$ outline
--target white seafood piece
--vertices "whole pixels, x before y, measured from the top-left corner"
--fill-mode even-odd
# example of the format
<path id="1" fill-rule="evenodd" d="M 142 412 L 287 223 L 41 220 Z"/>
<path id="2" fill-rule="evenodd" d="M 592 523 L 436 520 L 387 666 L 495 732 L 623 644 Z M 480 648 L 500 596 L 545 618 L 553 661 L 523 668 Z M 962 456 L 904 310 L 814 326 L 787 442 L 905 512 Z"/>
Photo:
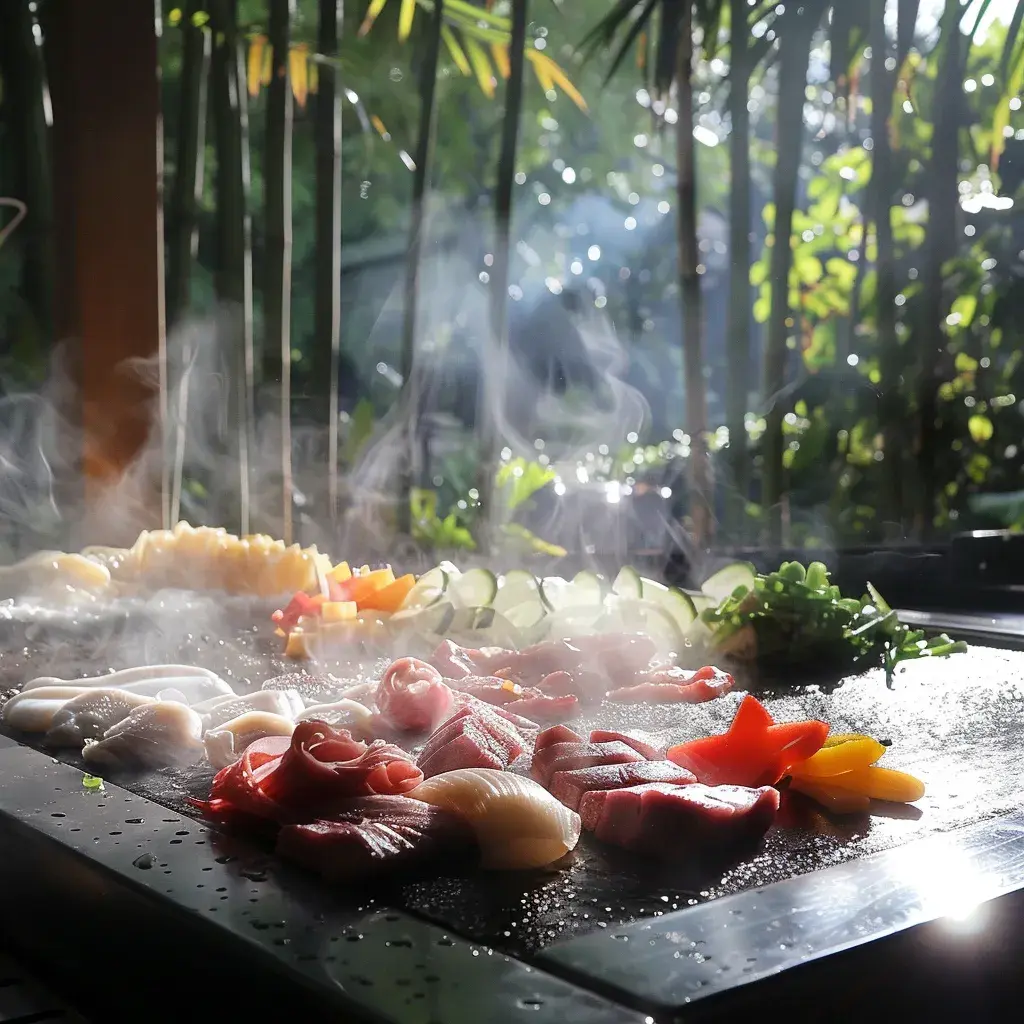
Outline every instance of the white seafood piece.
<path id="1" fill-rule="evenodd" d="M 576 847 L 581 831 L 581 817 L 562 804 L 544 788 L 529 778 L 495 769 L 456 769 L 425 780 L 406 795 L 459 814 L 471 824 L 480 847 L 482 867 L 503 870 L 519 870 L 543 867 L 554 862 Z"/>
<path id="2" fill-rule="evenodd" d="M 55 716 L 67 702 L 92 689 L 75 686 L 48 686 L 34 689 L 28 693 L 17 694 L 5 704 L 2 712 L 4 724 L 11 728 L 30 733 L 42 733 L 49 729 Z"/>
<path id="3" fill-rule="evenodd" d="M 315 720 L 323 722 L 336 728 L 346 728 L 355 736 L 373 736 L 373 714 L 366 706 L 350 699 L 341 699 L 330 703 L 310 705 L 297 716 L 296 721 Z"/>
<path id="4" fill-rule="evenodd" d="M 236 762 L 251 742 L 270 736 L 290 736 L 296 726 L 292 719 L 265 711 L 253 710 L 226 722 L 217 728 L 211 729 L 205 734 L 205 747 L 207 759 L 213 767 L 219 769 Z"/>
<path id="5" fill-rule="evenodd" d="M 200 714 L 206 730 L 215 729 L 232 720 L 251 712 L 264 712 L 294 721 L 303 710 L 305 704 L 295 690 L 261 690 L 247 696 L 227 697 L 216 698 L 193 705 L 193 710 Z"/>
<path id="6" fill-rule="evenodd" d="M 233 694 L 233 690 L 214 672 L 204 668 L 180 664 L 160 664 L 158 665 L 134 667 L 99 676 L 67 679 L 51 676 L 41 676 L 26 682 L 22 688 L 22 692 L 41 686 L 70 685 L 81 686 L 107 686 L 124 689 L 125 684 L 161 678 L 170 679 L 190 677 L 203 678 L 223 684 L 223 688 L 216 690 L 221 694 Z"/>
<path id="7" fill-rule="evenodd" d="M 87 742 L 83 750 L 83 758 L 91 765 L 106 768 L 137 768 L 154 769 L 172 766 L 185 766 L 193 764 L 203 756 L 202 720 L 192 709 L 179 703 L 157 701 L 136 708 L 128 716 L 108 730 L 101 740 Z"/>
<path id="8" fill-rule="evenodd" d="M 374 704 L 377 691 L 379 684 L 375 681 L 368 681 L 346 686 L 341 692 L 340 697 L 344 699 L 360 702 L 367 705 Z"/>
<path id="9" fill-rule="evenodd" d="M 124 719 L 136 708 L 154 702 L 154 698 L 123 690 L 107 688 L 90 688 L 62 704 L 53 716 L 43 742 L 52 746 L 81 747 L 85 741 L 102 737 L 109 729 Z"/>
<path id="10" fill-rule="evenodd" d="M 119 671 L 103 676 L 67 680 L 54 677 L 40 677 L 25 684 L 21 693 L 29 693 L 41 688 L 64 687 L 121 689 L 133 693 L 192 705 L 217 696 L 234 696 L 234 692 L 227 683 L 208 670 L 179 665 L 158 665 L 145 668 L 136 668 Z"/>

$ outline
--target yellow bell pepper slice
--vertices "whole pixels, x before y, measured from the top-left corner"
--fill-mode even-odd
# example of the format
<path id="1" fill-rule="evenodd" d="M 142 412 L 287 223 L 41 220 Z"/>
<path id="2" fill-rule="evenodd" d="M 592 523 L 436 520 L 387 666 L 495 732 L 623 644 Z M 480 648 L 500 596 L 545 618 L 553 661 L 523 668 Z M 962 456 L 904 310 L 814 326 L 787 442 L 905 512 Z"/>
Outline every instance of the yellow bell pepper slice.
<path id="1" fill-rule="evenodd" d="M 831 777 L 868 767 L 876 762 L 885 752 L 885 747 L 875 739 L 864 735 L 846 734 L 827 738 L 824 746 L 808 759 L 793 766 L 791 773 L 794 777 L 811 778 Z"/>
<path id="2" fill-rule="evenodd" d="M 921 799 L 925 793 L 925 787 L 922 781 L 907 773 L 875 766 L 871 766 L 847 772 L 824 780 L 829 787 L 859 793 L 872 799 L 903 803 L 909 803 Z"/>
<path id="3" fill-rule="evenodd" d="M 352 573 L 350 567 L 346 561 L 342 561 L 332 568 L 326 574 L 328 578 L 340 583 L 352 577 Z"/>
<path id="4" fill-rule="evenodd" d="M 324 622 L 337 622 L 355 619 L 357 614 L 357 604 L 352 601 L 325 601 L 321 606 L 321 617 Z"/>
<path id="5" fill-rule="evenodd" d="M 795 778 L 791 781 L 790 788 L 812 799 L 830 811 L 838 814 L 865 813 L 869 810 L 870 798 L 863 794 L 830 786 L 826 780 L 821 781 Z"/>

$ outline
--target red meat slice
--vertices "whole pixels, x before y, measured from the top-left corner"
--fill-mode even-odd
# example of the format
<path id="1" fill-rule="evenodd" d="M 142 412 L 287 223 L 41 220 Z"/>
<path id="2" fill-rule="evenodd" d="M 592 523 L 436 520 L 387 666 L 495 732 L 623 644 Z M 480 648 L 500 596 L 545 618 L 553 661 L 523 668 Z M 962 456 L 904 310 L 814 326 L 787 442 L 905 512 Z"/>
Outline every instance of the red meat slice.
<path id="1" fill-rule="evenodd" d="M 444 640 L 434 651 L 429 660 L 442 676 L 449 680 L 457 680 L 485 673 L 489 658 L 480 651 L 461 647 L 450 640 Z"/>
<path id="2" fill-rule="evenodd" d="M 308 823 L 287 825 L 279 832 L 276 850 L 281 857 L 312 870 L 331 881 L 348 882 L 420 866 L 429 862 L 450 862 L 452 857 L 470 853 L 476 848 L 473 833 L 465 821 L 452 813 L 409 798 L 395 796 L 362 798 L 336 810 L 332 820 L 318 819 Z"/>
<path id="3" fill-rule="evenodd" d="M 589 736 L 591 743 L 611 742 L 616 741 L 624 743 L 632 748 L 649 760 L 654 761 L 664 760 L 665 754 L 664 749 L 649 740 L 639 736 L 608 730 L 593 730 Z"/>
<path id="4" fill-rule="evenodd" d="M 555 725 L 541 732 L 537 737 L 534 748 L 535 754 L 541 750 L 556 743 L 582 743 L 584 738 L 564 725 Z"/>
<path id="5" fill-rule="evenodd" d="M 418 765 L 425 778 L 462 768 L 487 768 L 503 770 L 511 761 L 506 751 L 498 746 L 490 735 L 471 718 L 458 722 L 458 732 L 426 757 L 421 754 Z"/>
<path id="6" fill-rule="evenodd" d="M 646 760 L 629 763 L 599 765 L 575 770 L 556 772 L 551 778 L 549 790 L 558 800 L 573 810 L 577 810 L 584 795 L 594 791 L 605 791 L 653 783 L 666 783 L 680 785 L 696 783 L 696 776 L 667 760 Z"/>
<path id="7" fill-rule="evenodd" d="M 734 786 L 709 787 L 698 783 L 681 786 L 656 783 L 614 790 L 589 792 L 583 795 L 579 808 L 583 827 L 594 832 L 598 839 L 636 852 L 679 856 L 691 849 L 707 845 L 725 845 L 762 836 L 772 824 L 779 806 L 779 792 L 769 786 L 756 789 Z"/>
<path id="8" fill-rule="evenodd" d="M 408 657 L 396 660 L 384 671 L 376 692 L 376 704 L 385 721 L 399 730 L 411 732 L 429 732 L 448 717 L 454 706 L 454 694 L 435 667 L 417 659 Z"/>
<path id="9" fill-rule="evenodd" d="M 360 796 L 401 794 L 417 786 L 424 776 L 405 750 L 379 740 L 369 745 L 353 739 L 347 730 L 333 728 L 319 721 L 298 722 L 291 737 L 272 737 L 249 744 L 240 760 L 220 771 L 213 781 L 208 801 L 194 803 L 210 816 L 224 821 L 240 815 L 272 819 L 280 824 L 300 820 L 313 809 L 320 814 L 340 801 Z"/>
<path id="10" fill-rule="evenodd" d="M 553 743 L 535 753 L 531 773 L 532 777 L 546 787 L 555 773 L 561 771 L 569 771 L 599 765 L 644 761 L 642 755 L 624 743 L 616 742 L 598 744 L 577 742 Z"/>
<path id="11" fill-rule="evenodd" d="M 532 720 L 543 721 L 561 721 L 576 716 L 581 710 L 579 700 L 573 695 L 551 696 L 534 687 L 523 687 L 508 680 L 493 676 L 468 676 L 449 681 L 456 690 L 485 702 L 490 705 L 504 707 L 512 713 L 525 715 Z"/>
<path id="12" fill-rule="evenodd" d="M 611 690 L 606 694 L 609 700 L 624 703 L 673 703 L 677 702 L 694 703 L 704 702 L 728 693 L 735 683 L 731 675 L 711 666 L 705 666 L 693 674 L 678 668 L 660 669 L 649 672 L 645 680 L 633 685 Z"/>

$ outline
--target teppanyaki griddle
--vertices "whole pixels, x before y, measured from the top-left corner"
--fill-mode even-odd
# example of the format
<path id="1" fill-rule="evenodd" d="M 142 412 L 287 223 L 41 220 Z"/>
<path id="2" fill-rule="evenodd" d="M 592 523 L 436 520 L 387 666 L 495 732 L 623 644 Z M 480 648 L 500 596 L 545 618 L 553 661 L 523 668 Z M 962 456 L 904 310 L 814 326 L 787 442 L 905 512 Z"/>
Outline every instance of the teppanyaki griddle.
<path id="1" fill-rule="evenodd" d="M 487 946 L 474 956 L 526 958 L 640 1008 L 674 1006 L 770 974 L 787 964 L 787 948 L 809 957 L 800 942 L 780 942 L 763 970 L 749 962 L 708 979 L 711 937 L 728 929 L 720 908 L 760 893 L 782 893 L 774 910 L 781 914 L 793 885 L 845 892 L 870 870 L 892 879 L 889 864 L 925 839 L 968 862 L 1001 825 L 988 824 L 1022 807 L 1017 737 L 1024 722 L 1024 654 L 975 648 L 967 656 L 910 664 L 889 689 L 877 671 L 825 687 L 808 687 L 761 695 L 777 719 L 822 717 L 837 731 L 864 731 L 892 743 L 884 761 L 924 776 L 930 789 L 918 808 L 882 808 L 870 818 L 831 819 L 798 798 L 785 800 L 782 821 L 757 852 L 730 864 L 697 863 L 685 851 L 661 864 L 635 859 L 585 839 L 570 865 L 556 872 L 419 879 L 363 893 L 355 903 L 336 893 L 330 899 L 347 921 L 377 921 L 394 907 L 403 926 L 448 929 L 451 935 Z M 115 780 L 126 788 L 126 798 L 174 809 L 146 840 L 165 842 L 176 867 L 154 870 L 180 872 L 183 851 L 197 870 L 229 871 L 228 865 L 199 865 L 223 839 L 186 818 L 185 794 L 204 792 L 211 773 L 164 772 Z M 146 641 L 145 660 L 188 661 L 222 671 L 241 690 L 288 666 L 274 661 L 266 638 L 248 631 L 231 645 L 181 626 L 181 635 Z M 701 705 L 625 707 L 607 704 L 580 725 L 640 728 L 672 741 L 724 730 L 733 716 L 738 695 Z M 139 830 L 99 828 L 110 802 L 84 793 L 74 769 L 43 759 L 65 781 L 82 820 L 75 835 L 79 857 L 103 851 L 119 864 L 130 851 L 120 836 Z M 57 675 L 87 672 L 71 641 L 57 657 L 53 645 L 42 640 L 0 657 L 4 684 L 46 671 Z M 254 849 L 260 881 L 249 886 L 257 893 L 270 884 L 286 903 L 297 877 Z M 635 941 L 643 935 L 649 949 L 670 950 L 671 961 L 656 986 Z M 8 820 L 21 820 L 32 801 L 8 781 L 0 809 Z M 227 885 L 204 914 L 220 923 L 218 903 L 234 904 L 236 890 Z M 64 819 L 52 818 L 44 824 L 65 843 L 73 835 Z M 157 878 L 132 860 L 122 868 L 132 880 Z M 13 746 L 3 753 L 14 763 L 41 755 Z M 943 839 L 940 835 L 974 825 L 974 839 Z M 189 835 L 201 827 L 202 842 L 168 834 L 173 823 Z M 1014 888 L 1006 873 L 977 885 Z M 314 880 L 300 880 L 310 891 L 324 892 Z M 159 894 L 179 904 L 178 889 Z M 758 925 L 743 946 L 756 945 Z M 819 946 L 836 936 L 816 933 Z M 238 917 L 253 917 L 254 909 L 242 907 Z M 878 859 L 868 855 L 903 847 Z M 914 923 L 913 913 L 896 923 Z M 676 919 L 693 924 L 681 931 Z"/>

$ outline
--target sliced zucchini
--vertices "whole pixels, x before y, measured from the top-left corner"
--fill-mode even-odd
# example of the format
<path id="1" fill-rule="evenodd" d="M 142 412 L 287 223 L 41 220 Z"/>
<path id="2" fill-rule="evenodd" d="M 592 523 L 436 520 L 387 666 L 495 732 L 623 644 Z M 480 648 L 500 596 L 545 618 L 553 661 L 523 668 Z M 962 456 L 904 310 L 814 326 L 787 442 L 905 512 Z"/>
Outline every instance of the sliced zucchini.
<path id="1" fill-rule="evenodd" d="M 524 630 L 536 626 L 547 618 L 548 612 L 547 606 L 543 602 L 538 588 L 517 604 L 507 607 L 502 607 L 498 609 L 515 627 Z"/>
<path id="2" fill-rule="evenodd" d="M 585 587 L 592 592 L 603 595 L 606 588 L 605 578 L 597 573 L 587 570 L 582 570 L 573 577 L 573 583 L 579 586 Z"/>
<path id="3" fill-rule="evenodd" d="M 447 630 L 455 614 L 455 607 L 448 600 L 440 600 L 423 608 L 403 609 L 393 614 L 389 620 L 389 624 L 392 628 L 442 636 Z"/>
<path id="4" fill-rule="evenodd" d="M 552 611 L 558 611 L 569 608 L 599 605 L 603 597 L 603 590 L 599 577 L 591 573 L 580 574 L 572 582 L 559 577 L 546 577 L 541 581 L 540 592 L 546 606 Z"/>
<path id="5" fill-rule="evenodd" d="M 617 597 L 608 601 L 608 611 L 597 624 L 600 631 L 615 631 L 644 634 L 653 639 L 660 653 L 677 654 L 685 648 L 685 635 L 675 618 L 659 604 L 641 599 Z"/>
<path id="6" fill-rule="evenodd" d="M 699 618 L 700 613 L 706 609 L 716 607 L 718 603 L 713 598 L 706 594 L 686 591 L 686 596 L 689 597 L 697 615 Z"/>
<path id="7" fill-rule="evenodd" d="M 750 591 L 754 590 L 754 582 L 756 574 L 754 567 L 748 562 L 736 562 L 728 565 L 717 571 L 702 584 L 702 591 L 717 603 L 732 595 L 738 588 L 743 587 Z"/>
<path id="8" fill-rule="evenodd" d="M 540 600 L 538 592 L 539 586 L 537 579 L 530 573 L 523 570 L 512 570 L 504 576 L 500 583 L 497 593 L 492 603 L 496 610 L 504 612 L 521 604 L 535 600 L 538 604 Z"/>
<path id="9" fill-rule="evenodd" d="M 503 616 L 491 607 L 457 609 L 447 631 L 448 638 L 463 646 L 476 648 L 489 647 L 500 647 L 508 649 L 519 649 L 522 645 L 522 633 Z"/>
<path id="10" fill-rule="evenodd" d="M 448 574 L 438 566 L 422 575 L 406 596 L 402 606 L 402 611 L 423 609 L 440 600 L 448 585 Z"/>
<path id="11" fill-rule="evenodd" d="M 484 607 L 492 604 L 498 591 L 497 580 L 493 572 L 482 568 L 476 568 L 468 571 L 457 578 L 449 580 L 447 592 L 452 603 L 458 607 Z"/>
<path id="12" fill-rule="evenodd" d="M 573 636 L 590 635 L 596 632 L 599 621 L 606 615 L 606 609 L 603 603 L 590 606 L 576 606 L 565 608 L 551 614 L 548 619 L 548 636 L 554 639 L 568 638 Z"/>
<path id="13" fill-rule="evenodd" d="M 643 595 L 643 587 L 641 577 L 632 567 L 624 566 L 620 570 L 612 584 L 612 592 L 620 597 L 640 599 Z"/>
<path id="14" fill-rule="evenodd" d="M 641 579 L 643 599 L 657 604 L 670 614 L 675 619 L 681 630 L 685 631 L 689 625 L 698 615 L 692 599 L 683 591 L 646 578 Z"/>

